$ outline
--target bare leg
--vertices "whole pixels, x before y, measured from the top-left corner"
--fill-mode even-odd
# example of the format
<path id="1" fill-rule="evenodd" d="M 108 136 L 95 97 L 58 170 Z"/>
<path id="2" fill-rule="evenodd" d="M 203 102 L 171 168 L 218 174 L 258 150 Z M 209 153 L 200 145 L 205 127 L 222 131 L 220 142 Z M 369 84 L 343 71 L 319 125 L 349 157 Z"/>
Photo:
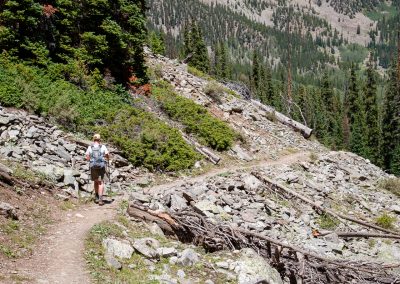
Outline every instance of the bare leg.
<path id="1" fill-rule="evenodd" d="M 99 182 L 98 181 L 94 181 L 94 190 L 96 195 L 100 194 L 99 193 Z"/>
<path id="2" fill-rule="evenodd" d="M 102 196 L 104 192 L 104 185 L 103 181 L 98 181 L 98 193 L 99 197 L 103 197 Z"/>

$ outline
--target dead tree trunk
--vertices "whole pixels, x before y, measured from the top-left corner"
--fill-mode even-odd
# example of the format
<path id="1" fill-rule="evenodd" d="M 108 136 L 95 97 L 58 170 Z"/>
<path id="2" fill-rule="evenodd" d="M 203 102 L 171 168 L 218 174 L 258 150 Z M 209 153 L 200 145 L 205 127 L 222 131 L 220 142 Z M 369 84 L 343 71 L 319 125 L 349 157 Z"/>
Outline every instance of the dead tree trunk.
<path id="1" fill-rule="evenodd" d="M 313 131 L 314 130 L 288 117 L 281 113 L 276 111 L 273 107 L 267 106 L 255 100 L 251 100 L 252 103 L 267 113 L 270 114 L 274 115 L 277 121 L 292 128 L 296 131 L 300 132 L 303 136 L 303 137 L 307 139 L 312 135 Z"/>

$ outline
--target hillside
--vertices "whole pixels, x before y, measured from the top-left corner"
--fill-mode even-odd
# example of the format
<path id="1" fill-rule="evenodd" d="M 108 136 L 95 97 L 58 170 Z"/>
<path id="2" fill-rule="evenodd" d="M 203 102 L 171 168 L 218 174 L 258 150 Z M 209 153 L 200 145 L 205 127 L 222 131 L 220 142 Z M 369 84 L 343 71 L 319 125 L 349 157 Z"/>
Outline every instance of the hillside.
<path id="1" fill-rule="evenodd" d="M 78 233 L 93 222 L 109 221 L 93 226 L 86 243 L 86 256 L 94 281 L 133 283 L 182 283 L 186 281 L 205 283 L 251 283 L 265 279 L 273 283 L 289 283 L 293 271 L 296 278 L 309 283 L 350 283 L 355 279 L 361 279 L 362 283 L 396 283 L 400 258 L 399 235 L 398 179 L 385 173 L 365 159 L 351 153 L 330 151 L 315 141 L 306 139 L 299 133 L 277 121 L 254 102 L 242 99 L 240 95 L 221 86 L 217 96 L 205 92 L 211 81 L 187 73 L 187 65 L 147 52 L 148 64 L 158 75 L 152 79 L 155 86 L 165 80 L 176 94 L 206 108 L 214 117 L 224 121 L 241 136 L 227 153 L 207 149 L 221 158 L 217 166 L 203 158 L 191 173 L 182 173 L 177 177 L 151 173 L 141 168 L 133 168 L 112 146 L 113 158 L 109 195 L 120 194 L 121 206 L 107 205 L 110 211 L 101 218 L 94 218 L 97 208 L 77 209 L 68 205 L 66 212 Z M 39 173 L 65 193 L 52 189 L 48 192 L 65 200 L 78 196 L 86 196 L 90 190 L 87 186 L 86 168 L 81 159 L 86 142 L 60 130 L 36 116 L 29 116 L 24 112 L 3 108 L 1 116 L 3 125 L 1 150 L 5 159 L 13 163 L 18 163 Z M 86 281 L 88 276 L 79 268 L 80 254 L 63 254 L 56 248 L 59 238 L 49 238 L 49 245 L 40 244 L 43 239 L 38 237 L 42 253 L 37 256 L 36 245 L 31 246 L 33 257 L 29 262 L 24 257 L 13 264 L 4 256 L 2 280 L 19 279 L 28 282 L 45 276 L 55 280 L 64 273 L 73 281 Z M 140 107 L 154 113 L 163 122 L 179 129 L 187 139 L 203 149 L 207 148 L 206 142 L 192 133 L 185 134 L 184 122 L 164 111 L 159 98 L 131 93 Z M 83 241 L 71 236 L 63 240 L 65 249 L 78 245 L 83 248 Z M 66 229 L 62 219 L 50 227 L 50 233 Z M 166 215 L 176 223 L 174 233 L 165 225 Z M 272 257 L 266 249 L 270 246 L 280 251 L 280 258 Z M 14 199 L 9 199 L 10 204 L 18 215 L 25 214 L 14 203 Z M 314 266 L 322 261 L 331 263 L 323 271 Z M 165 236 L 172 233 L 184 243 L 178 243 Z M 186 246 L 186 241 L 201 246 L 206 250 Z M 55 258 L 64 259 L 65 265 L 49 261 Z M 154 220 L 158 225 L 146 226 L 144 220 Z M 2 230 L 2 238 L 7 239 L 11 230 Z M 48 144 L 43 152 L 35 145 Z M 298 259 L 290 257 L 297 250 Z M 260 257 L 249 247 L 258 249 Z M 302 257 L 306 257 L 308 262 L 301 262 Z M 114 217 L 118 209 L 121 215 Z"/>
<path id="2" fill-rule="evenodd" d="M 400 106 L 400 48 L 396 54 L 397 1 L 378 3 L 368 0 L 340 1 L 254 1 L 144 0 L 122 1 L 89 0 L 77 1 L 7 0 L 0 3 L 0 283 L 87 283 L 178 284 L 201 283 L 209 284 L 400 283 L 400 178 L 400 121 L 398 117 Z M 104 204 L 97 202 L 85 154 L 94 133 L 99 133 L 111 156 L 106 166 Z M 355 43 L 366 39 L 367 29 L 369 38 L 365 46 Z M 146 10 L 149 14 L 149 34 L 146 29 Z"/>

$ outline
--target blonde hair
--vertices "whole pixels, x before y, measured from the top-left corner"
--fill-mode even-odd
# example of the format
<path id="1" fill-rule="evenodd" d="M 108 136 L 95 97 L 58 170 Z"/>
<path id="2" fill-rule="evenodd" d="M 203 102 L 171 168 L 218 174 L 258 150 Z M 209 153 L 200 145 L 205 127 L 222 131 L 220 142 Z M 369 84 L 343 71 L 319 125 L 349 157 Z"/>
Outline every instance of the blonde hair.
<path id="1" fill-rule="evenodd" d="M 97 133 L 93 135 L 93 141 L 100 141 L 101 139 L 100 134 Z"/>

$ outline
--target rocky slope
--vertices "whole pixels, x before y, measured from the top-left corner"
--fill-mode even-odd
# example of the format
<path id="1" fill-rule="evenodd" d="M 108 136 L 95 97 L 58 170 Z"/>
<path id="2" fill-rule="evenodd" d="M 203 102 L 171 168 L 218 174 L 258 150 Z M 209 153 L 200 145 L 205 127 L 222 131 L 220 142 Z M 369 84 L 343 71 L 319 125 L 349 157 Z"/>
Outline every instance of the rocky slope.
<path id="1" fill-rule="evenodd" d="M 182 173 L 177 177 L 151 174 L 141 169 L 134 169 L 112 146 L 113 160 L 110 174 L 112 182 L 108 192 L 129 192 L 131 204 L 138 204 L 158 214 L 177 214 L 191 210 L 201 213 L 207 222 L 239 230 L 249 231 L 333 260 L 337 259 L 364 263 L 377 262 L 385 264 L 400 263 L 399 226 L 399 197 L 385 187 L 384 182 L 391 181 L 398 186 L 398 180 L 384 172 L 366 160 L 350 153 L 329 151 L 314 140 L 305 138 L 291 128 L 282 124 L 257 104 L 220 85 L 217 99 L 204 90 L 211 84 L 220 84 L 189 74 L 184 64 L 148 53 L 148 64 L 159 73 L 154 80 L 167 80 L 178 94 L 206 107 L 211 114 L 225 121 L 243 137 L 227 154 L 215 153 L 221 156 L 221 162 L 215 166 L 203 159 L 193 173 L 201 171 L 202 175 L 195 177 Z M 259 255 L 250 246 L 236 250 L 210 253 L 166 237 L 157 224 L 148 224 L 141 218 L 129 218 L 127 214 L 109 225 L 95 226 L 91 234 L 96 241 L 87 254 L 92 270 L 101 267 L 106 279 L 125 279 L 126 275 L 141 275 L 142 282 L 126 283 L 255 283 L 263 280 L 269 283 L 290 283 L 287 274 L 278 275 L 276 263 Z M 91 190 L 88 185 L 87 164 L 83 159 L 88 142 L 66 133 L 41 118 L 19 110 L 2 108 L 0 112 L 0 152 L 6 159 L 17 162 L 38 173 L 65 192 L 56 196 L 63 199 L 89 195 Z M 158 114 L 151 96 L 136 95 L 140 105 L 176 127 L 183 127 L 164 114 Z M 346 281 L 339 283 L 386 283 L 380 278 L 359 279 L 362 282 Z M 374 234 L 381 237 L 348 236 L 355 233 Z M 309 279 L 305 283 L 328 283 L 330 279 L 320 278 L 317 282 Z M 400 273 L 397 265 L 388 276 Z M 157 181 L 157 187 L 151 181 Z"/>

